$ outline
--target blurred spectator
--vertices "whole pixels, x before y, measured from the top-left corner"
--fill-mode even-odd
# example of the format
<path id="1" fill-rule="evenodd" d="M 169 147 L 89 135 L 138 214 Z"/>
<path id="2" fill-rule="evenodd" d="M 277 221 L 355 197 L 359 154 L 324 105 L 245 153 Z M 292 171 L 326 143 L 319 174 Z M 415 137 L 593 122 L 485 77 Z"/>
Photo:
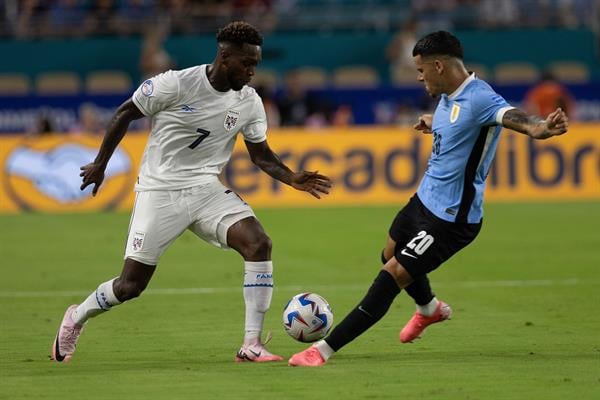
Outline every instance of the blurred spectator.
<path id="1" fill-rule="evenodd" d="M 153 26 L 154 6 L 152 1 L 148 0 L 121 0 L 119 3 L 120 5 L 117 12 L 116 21 L 117 32 L 123 35 L 140 34 L 145 28 L 154 28 Z"/>
<path id="2" fill-rule="evenodd" d="M 491 29 L 507 27 L 513 27 L 518 25 L 519 17 L 519 9 L 517 0 L 504 0 L 500 1 L 494 0 L 481 0 L 480 7 L 480 27 L 484 29 Z"/>
<path id="3" fill-rule="evenodd" d="M 102 36 L 113 34 L 116 30 L 116 0 L 95 0 L 90 10 L 90 14 L 88 17 L 89 30 L 95 35 Z"/>
<path id="4" fill-rule="evenodd" d="M 304 126 L 310 128 L 316 129 L 325 127 L 329 125 L 329 123 L 327 117 L 325 113 L 321 111 L 316 111 L 318 112 L 313 113 L 307 117 Z"/>
<path id="5" fill-rule="evenodd" d="M 278 107 L 274 100 L 273 91 L 266 86 L 258 86 L 256 89 L 257 94 L 261 97 L 265 110 L 267 121 L 267 126 L 270 128 L 279 127 L 281 124 L 281 119 Z"/>
<path id="6" fill-rule="evenodd" d="M 417 120 L 419 115 L 423 113 L 423 110 L 419 110 L 413 106 L 413 104 L 407 101 L 403 101 L 399 103 L 389 102 L 381 102 L 377 104 L 374 110 L 375 116 L 375 123 L 382 125 L 413 126 Z"/>
<path id="7" fill-rule="evenodd" d="M 45 26 L 44 34 L 48 36 L 63 36 L 67 35 L 74 36 L 85 36 L 89 31 L 87 13 L 83 0 L 58 0 L 51 3 L 47 16 L 47 20 Z"/>
<path id="8" fill-rule="evenodd" d="M 212 31 L 215 27 L 220 26 L 231 21 L 231 1 L 209 0 L 190 0 L 190 5 L 191 9 L 189 17 L 191 20 L 192 28 L 194 32 L 207 31 Z"/>
<path id="9" fill-rule="evenodd" d="M 393 38 L 386 48 L 386 57 L 390 63 L 390 72 L 394 82 L 416 81 L 416 71 L 413 60 L 412 51 L 417 39 L 417 25 L 416 21 L 411 19 L 406 22 L 398 33 Z"/>
<path id="10" fill-rule="evenodd" d="M 174 34 L 209 32 L 226 22 L 237 19 L 247 20 L 266 32 L 277 30 L 324 31 L 347 30 L 389 30 L 405 17 L 397 15 L 399 2 L 390 0 L 346 1 L 321 0 L 308 2 L 297 0 L 0 0 L 0 19 L 0 29 L 13 32 L 16 37 L 35 37 L 50 35 L 78 36 L 84 34 L 140 34 L 144 28 L 151 26 L 159 19 L 167 19 Z M 405 0 L 401 3 L 411 3 L 404 11 L 419 23 L 419 31 L 425 31 L 480 28 L 485 29 L 531 27 L 561 27 L 572 28 L 587 27 L 597 32 L 600 6 L 598 0 Z"/>
<path id="11" fill-rule="evenodd" d="M 412 11 L 415 15 L 415 19 L 419 21 L 420 27 L 423 31 L 427 31 L 446 30 L 451 31 L 453 27 L 451 17 L 452 17 L 452 13 L 456 6 L 456 0 L 446 0 L 442 1 L 436 0 L 412 0 L 411 5 Z"/>
<path id="12" fill-rule="evenodd" d="M 164 0 L 162 3 L 162 7 L 167 11 L 169 31 L 174 34 L 184 34 L 193 31 L 192 20 L 190 17 L 192 11 L 192 7 L 189 0 Z"/>
<path id="13" fill-rule="evenodd" d="M 38 36 L 41 23 L 41 16 L 47 12 L 47 4 L 40 0 L 21 0 L 17 10 L 17 19 L 15 25 L 15 37 L 24 39 Z"/>
<path id="14" fill-rule="evenodd" d="M 381 101 L 376 103 L 373 110 L 374 114 L 374 120 L 375 124 L 380 125 L 386 125 L 391 124 L 394 118 L 394 108 L 395 104 L 389 101 Z"/>
<path id="15" fill-rule="evenodd" d="M 544 118 L 558 107 L 562 108 L 569 118 L 573 118 L 575 114 L 575 103 L 574 99 L 565 86 L 558 82 L 552 74 L 546 71 L 542 75 L 541 82 L 535 85 L 526 93 L 524 101 L 525 110 L 530 113 Z"/>
<path id="16" fill-rule="evenodd" d="M 302 126 L 306 124 L 309 119 L 312 126 L 327 124 L 327 107 L 323 106 L 314 96 L 308 95 L 297 73 L 290 71 L 285 78 L 285 85 L 280 95 L 277 100 L 277 104 L 280 112 L 282 126 Z"/>
<path id="17" fill-rule="evenodd" d="M 104 124 L 100 117 L 97 107 L 93 103 L 85 102 L 79 107 L 78 114 L 79 114 L 78 121 L 69 130 L 71 134 L 79 135 L 82 134 L 99 135 L 104 134 Z"/>
<path id="18" fill-rule="evenodd" d="M 352 108 L 349 104 L 341 104 L 336 110 L 333 115 L 332 120 L 332 125 L 336 127 L 345 127 L 350 126 L 354 124 L 354 120 Z"/>
<path id="19" fill-rule="evenodd" d="M 399 126 L 407 127 L 407 126 L 411 127 L 417 122 L 419 113 L 409 102 L 403 102 L 398 105 L 394 119 L 394 123 Z"/>
<path id="20" fill-rule="evenodd" d="M 174 61 L 164 47 L 164 43 L 167 33 L 166 25 L 161 25 L 147 28 L 142 45 L 139 66 L 141 74 L 143 80 L 173 68 L 175 65 Z"/>
<path id="21" fill-rule="evenodd" d="M 277 23 L 277 17 L 272 6 L 273 0 L 231 0 L 232 12 L 232 19 L 237 20 L 242 20 L 247 21 L 255 26 L 260 30 L 264 32 L 272 31 L 275 27 Z"/>
<path id="22" fill-rule="evenodd" d="M 480 4 L 480 0 L 457 0 L 456 6 L 452 12 L 452 21 L 454 28 L 458 30 L 463 29 L 467 29 L 473 26 L 473 22 L 478 19 L 479 8 Z"/>
<path id="23" fill-rule="evenodd" d="M 47 108 L 41 108 L 38 113 L 37 117 L 31 126 L 26 133 L 29 136 L 46 136 L 50 135 L 56 131 L 54 122 L 50 112 Z"/>
<path id="24" fill-rule="evenodd" d="M 573 29 L 578 28 L 583 25 L 587 25 L 591 26 L 595 23 L 597 24 L 598 19 L 594 20 L 594 7 L 600 10 L 600 2 L 597 0 L 557 0 L 555 10 L 557 17 L 557 24 L 560 26 Z M 596 19 L 600 17 L 600 15 L 596 15 Z"/>

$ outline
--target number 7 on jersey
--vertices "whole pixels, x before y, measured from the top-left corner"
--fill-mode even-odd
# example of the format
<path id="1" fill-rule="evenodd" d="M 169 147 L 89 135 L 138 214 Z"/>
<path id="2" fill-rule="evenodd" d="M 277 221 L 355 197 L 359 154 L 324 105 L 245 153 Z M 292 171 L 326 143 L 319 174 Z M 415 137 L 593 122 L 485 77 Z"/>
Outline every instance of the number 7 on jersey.
<path id="1" fill-rule="evenodd" d="M 200 128 L 198 128 L 197 131 L 200 135 L 193 143 L 188 146 L 191 149 L 195 149 L 205 138 L 209 136 L 210 132 L 210 131 Z"/>

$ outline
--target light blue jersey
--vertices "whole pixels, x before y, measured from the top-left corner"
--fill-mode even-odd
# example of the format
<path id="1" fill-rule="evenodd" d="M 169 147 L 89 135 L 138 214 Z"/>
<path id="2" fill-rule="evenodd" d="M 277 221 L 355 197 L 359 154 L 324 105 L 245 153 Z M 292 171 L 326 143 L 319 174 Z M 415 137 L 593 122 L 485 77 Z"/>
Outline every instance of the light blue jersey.
<path id="1" fill-rule="evenodd" d="M 432 151 L 426 171 L 417 192 L 422 203 L 437 217 L 450 222 L 479 223 L 483 215 L 482 204 L 486 178 L 496 150 L 503 116 L 506 111 L 513 108 L 485 82 L 471 74 L 452 95 L 443 94 L 434 113 L 432 122 L 433 140 Z"/>

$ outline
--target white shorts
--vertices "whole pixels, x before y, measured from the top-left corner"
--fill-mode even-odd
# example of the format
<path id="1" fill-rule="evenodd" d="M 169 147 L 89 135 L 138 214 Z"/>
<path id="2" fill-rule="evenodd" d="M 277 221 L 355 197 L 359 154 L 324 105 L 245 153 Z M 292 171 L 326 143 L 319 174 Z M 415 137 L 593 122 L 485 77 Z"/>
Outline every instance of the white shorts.
<path id="1" fill-rule="evenodd" d="M 131 217 L 124 258 L 129 258 L 148 265 L 157 265 L 162 253 L 188 228 L 200 238 L 218 247 L 227 248 L 227 232 L 230 226 L 244 218 L 255 216 L 253 210 L 234 192 L 224 186 L 218 181 L 180 190 L 166 191 L 147 191 L 137 192 L 134 206 Z"/>

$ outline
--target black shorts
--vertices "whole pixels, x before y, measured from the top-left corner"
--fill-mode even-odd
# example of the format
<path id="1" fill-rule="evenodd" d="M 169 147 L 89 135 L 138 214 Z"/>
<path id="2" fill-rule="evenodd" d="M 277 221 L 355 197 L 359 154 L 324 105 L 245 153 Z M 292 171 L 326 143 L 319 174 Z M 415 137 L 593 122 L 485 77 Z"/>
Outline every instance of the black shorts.
<path id="1" fill-rule="evenodd" d="M 399 263 L 406 269 L 413 278 L 419 277 L 435 269 L 457 252 L 473 241 L 480 231 L 482 224 L 452 223 L 439 218 L 429 211 L 415 194 L 408 203 L 396 216 L 389 230 L 389 235 L 396 243 L 394 254 Z"/>

